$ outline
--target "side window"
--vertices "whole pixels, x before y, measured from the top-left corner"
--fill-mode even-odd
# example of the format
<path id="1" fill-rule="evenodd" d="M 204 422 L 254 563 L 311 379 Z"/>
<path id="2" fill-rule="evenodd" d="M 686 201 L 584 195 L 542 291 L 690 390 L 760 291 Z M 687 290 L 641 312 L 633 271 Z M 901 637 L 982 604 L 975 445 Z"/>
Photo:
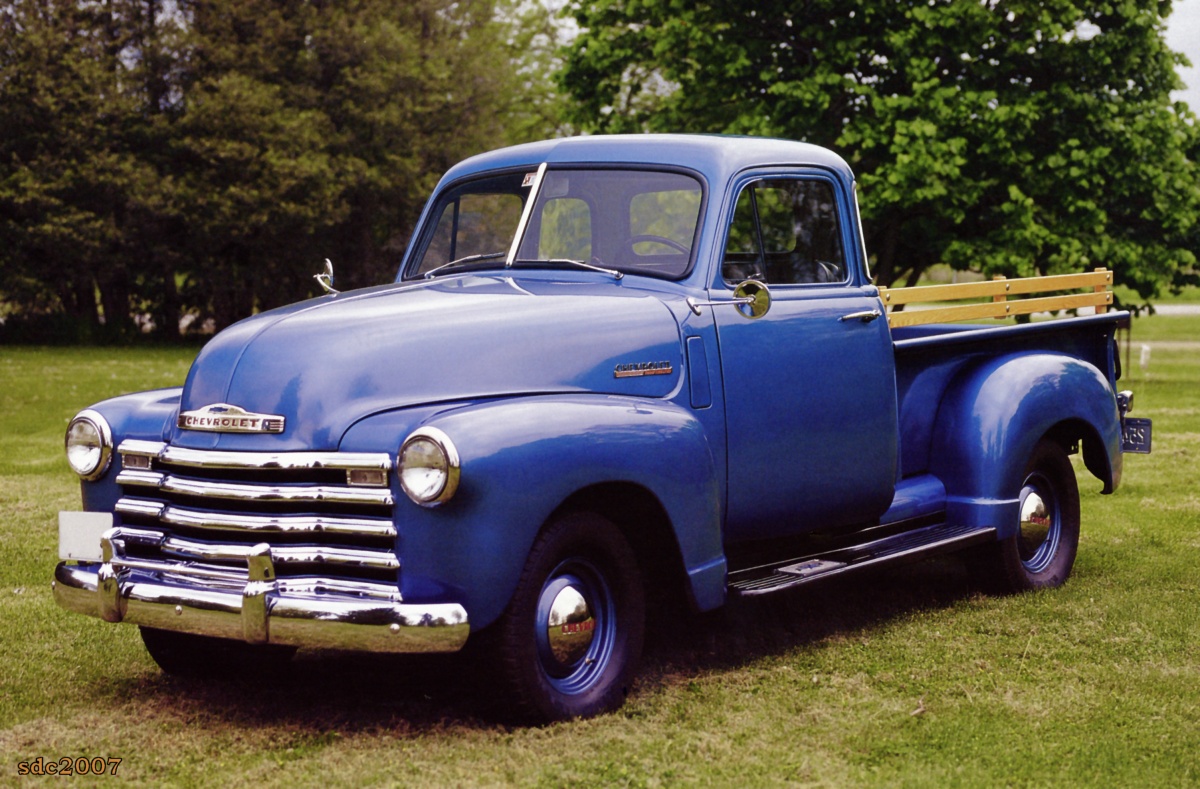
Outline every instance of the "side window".
<path id="1" fill-rule="evenodd" d="M 591 212 L 588 203 L 579 198 L 563 197 L 546 200 L 541 216 L 538 246 L 540 259 L 563 258 L 587 261 L 592 257 L 592 233 Z"/>
<path id="2" fill-rule="evenodd" d="M 772 178 L 753 182 L 744 187 L 739 196 L 723 262 L 723 277 L 729 284 L 749 279 L 758 279 L 768 284 L 805 284 L 842 282 L 847 278 L 834 192 L 829 182 L 818 180 Z"/>

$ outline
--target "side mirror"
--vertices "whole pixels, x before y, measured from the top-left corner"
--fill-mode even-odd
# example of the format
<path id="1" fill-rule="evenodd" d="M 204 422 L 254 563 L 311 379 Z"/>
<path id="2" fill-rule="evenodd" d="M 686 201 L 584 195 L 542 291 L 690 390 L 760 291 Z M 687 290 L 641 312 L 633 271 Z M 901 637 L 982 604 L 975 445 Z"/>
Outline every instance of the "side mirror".
<path id="1" fill-rule="evenodd" d="M 701 307 L 708 306 L 734 305 L 741 315 L 749 319 L 761 318 L 769 311 L 771 300 L 770 292 L 766 284 L 756 280 L 746 280 L 738 285 L 734 291 L 734 298 L 726 301 L 700 301 L 689 297 L 686 302 L 691 311 L 697 316 L 701 315 Z"/>
<path id="2" fill-rule="evenodd" d="M 734 301 L 740 314 L 749 319 L 755 319 L 763 317 L 769 311 L 771 303 L 771 296 L 767 285 L 757 280 L 746 280 L 738 285 L 734 291 Z"/>

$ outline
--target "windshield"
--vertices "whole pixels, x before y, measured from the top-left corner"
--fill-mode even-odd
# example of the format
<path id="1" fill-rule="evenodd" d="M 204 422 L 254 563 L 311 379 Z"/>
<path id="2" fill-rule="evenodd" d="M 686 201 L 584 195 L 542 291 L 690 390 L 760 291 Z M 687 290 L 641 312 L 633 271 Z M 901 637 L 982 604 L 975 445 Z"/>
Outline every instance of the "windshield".
<path id="1" fill-rule="evenodd" d="M 568 261 L 579 261 L 624 272 L 678 278 L 688 270 L 702 202 L 702 186 L 696 178 L 679 173 L 642 170 L 573 169 L 546 171 L 513 265 L 556 265 Z M 462 268 L 503 268 L 535 177 L 535 171 L 506 174 L 473 180 L 453 187 L 442 194 L 431 216 L 435 224 L 407 277 L 421 276 L 440 268 L 447 272 Z"/>

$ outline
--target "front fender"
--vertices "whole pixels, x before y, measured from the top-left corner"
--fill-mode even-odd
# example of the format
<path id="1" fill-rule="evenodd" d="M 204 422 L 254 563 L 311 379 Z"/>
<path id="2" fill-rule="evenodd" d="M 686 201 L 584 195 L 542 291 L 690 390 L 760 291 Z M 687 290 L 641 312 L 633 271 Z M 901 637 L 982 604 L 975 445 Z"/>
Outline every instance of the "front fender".
<path id="1" fill-rule="evenodd" d="M 955 524 L 996 527 L 1001 540 L 1014 533 L 1018 523 L 1018 496 L 1027 462 L 1036 442 L 1060 425 L 1083 425 L 1103 446 L 1108 468 L 1100 470 L 1107 490 L 1116 486 L 1121 470 L 1121 437 L 1115 395 L 1105 375 L 1091 364 L 1069 356 L 1057 354 L 1016 354 L 999 357 L 961 372 L 949 388 L 940 405 L 936 421 L 931 468 L 947 488 L 947 518 Z"/>
<path id="2" fill-rule="evenodd" d="M 181 389 L 177 387 L 128 394 L 108 399 L 90 407 L 101 414 L 110 425 L 115 446 L 128 438 L 162 441 L 171 428 L 178 413 Z M 96 481 L 84 481 L 81 485 L 84 510 L 100 512 L 112 512 L 120 495 L 120 488 L 114 483 L 121 464 L 114 447 L 113 461 L 106 473 Z"/>
<path id="3" fill-rule="evenodd" d="M 442 429 L 456 445 L 461 461 L 461 478 L 455 498 L 436 508 L 423 508 L 400 496 L 397 512 L 404 596 L 416 600 L 442 590 L 455 592 L 469 612 L 473 629 L 493 622 L 507 605 L 539 529 L 561 504 L 579 490 L 606 483 L 634 483 L 655 495 L 668 516 L 699 607 L 713 608 L 723 600 L 725 567 L 720 532 L 720 506 L 715 462 L 704 429 L 688 410 L 668 402 L 616 396 L 538 396 L 471 404 L 430 414 L 421 424 Z"/>

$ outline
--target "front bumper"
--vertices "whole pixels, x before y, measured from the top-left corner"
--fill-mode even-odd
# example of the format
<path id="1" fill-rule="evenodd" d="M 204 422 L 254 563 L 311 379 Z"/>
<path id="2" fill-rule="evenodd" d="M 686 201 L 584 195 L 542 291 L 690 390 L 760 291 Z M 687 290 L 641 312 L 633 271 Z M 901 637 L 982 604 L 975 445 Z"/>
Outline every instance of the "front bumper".
<path id="1" fill-rule="evenodd" d="M 53 588 L 56 602 L 65 609 L 114 622 L 127 622 L 150 627 L 257 643 L 395 653 L 457 652 L 464 644 L 470 631 L 466 609 L 455 603 L 407 604 L 400 602 L 398 590 L 382 591 L 378 585 L 337 579 L 276 577 L 268 546 L 248 557 L 248 574 L 244 583 L 230 584 L 227 578 L 205 578 L 202 568 L 137 566 L 139 562 L 123 559 L 113 562 L 111 544 L 105 539 L 104 561 L 98 564 L 57 564 Z"/>

